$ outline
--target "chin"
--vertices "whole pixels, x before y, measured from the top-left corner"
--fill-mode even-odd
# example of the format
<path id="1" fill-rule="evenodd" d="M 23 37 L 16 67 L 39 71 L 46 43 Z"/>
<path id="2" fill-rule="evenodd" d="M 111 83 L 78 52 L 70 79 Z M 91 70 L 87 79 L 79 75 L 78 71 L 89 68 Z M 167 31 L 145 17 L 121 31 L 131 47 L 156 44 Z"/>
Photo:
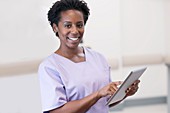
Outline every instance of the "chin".
<path id="1" fill-rule="evenodd" d="M 78 45 L 69 45 L 68 47 L 71 49 L 75 49 L 79 47 L 79 43 Z"/>

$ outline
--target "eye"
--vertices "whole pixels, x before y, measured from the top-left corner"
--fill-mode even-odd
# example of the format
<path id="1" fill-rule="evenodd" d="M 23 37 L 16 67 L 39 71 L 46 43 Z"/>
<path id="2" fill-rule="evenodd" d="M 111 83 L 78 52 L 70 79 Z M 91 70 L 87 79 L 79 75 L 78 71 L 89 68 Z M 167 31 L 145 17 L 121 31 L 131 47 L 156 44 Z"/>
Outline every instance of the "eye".
<path id="1" fill-rule="evenodd" d="M 71 24 L 64 24 L 64 27 L 67 28 L 71 28 Z"/>
<path id="2" fill-rule="evenodd" d="M 79 28 L 83 28 L 84 27 L 83 23 L 78 23 L 77 26 Z"/>

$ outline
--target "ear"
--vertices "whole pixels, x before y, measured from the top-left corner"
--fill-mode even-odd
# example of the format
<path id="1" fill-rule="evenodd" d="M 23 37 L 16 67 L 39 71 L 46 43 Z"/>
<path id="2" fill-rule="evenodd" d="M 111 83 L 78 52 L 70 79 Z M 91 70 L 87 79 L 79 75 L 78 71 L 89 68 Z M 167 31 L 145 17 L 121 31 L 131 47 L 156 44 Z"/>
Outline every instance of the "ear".
<path id="1" fill-rule="evenodd" d="M 57 33 L 58 32 L 58 28 L 56 24 L 54 22 L 52 26 L 54 32 Z"/>

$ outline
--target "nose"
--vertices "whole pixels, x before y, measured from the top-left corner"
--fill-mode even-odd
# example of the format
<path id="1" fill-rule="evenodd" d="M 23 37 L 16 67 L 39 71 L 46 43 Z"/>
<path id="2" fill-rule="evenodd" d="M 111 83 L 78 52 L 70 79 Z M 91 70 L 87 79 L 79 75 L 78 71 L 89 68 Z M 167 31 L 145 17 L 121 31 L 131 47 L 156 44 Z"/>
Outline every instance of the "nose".
<path id="1" fill-rule="evenodd" d="M 78 28 L 74 25 L 73 27 L 72 25 L 71 33 L 74 34 L 78 34 Z"/>

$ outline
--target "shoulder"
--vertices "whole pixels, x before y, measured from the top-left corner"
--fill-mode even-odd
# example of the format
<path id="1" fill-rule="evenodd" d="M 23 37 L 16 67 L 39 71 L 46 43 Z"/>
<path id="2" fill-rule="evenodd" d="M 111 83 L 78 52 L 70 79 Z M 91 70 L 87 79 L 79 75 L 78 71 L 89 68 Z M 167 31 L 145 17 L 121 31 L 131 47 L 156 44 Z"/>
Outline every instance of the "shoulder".
<path id="1" fill-rule="evenodd" d="M 94 61 L 95 61 L 103 65 L 108 66 L 108 63 L 104 55 L 90 48 L 85 48 L 85 50 L 90 58 L 91 59 Z"/>
<path id="2" fill-rule="evenodd" d="M 43 60 L 40 64 L 39 66 L 39 70 L 41 70 L 43 68 L 48 68 L 55 69 L 57 62 L 58 64 L 57 58 L 56 58 L 54 53 L 53 53 L 44 59 Z"/>
<path id="3" fill-rule="evenodd" d="M 41 81 L 47 80 L 47 81 L 51 80 L 51 78 L 55 79 L 56 81 L 58 76 L 59 77 L 60 76 L 58 66 L 57 68 L 58 62 L 56 58 L 55 59 L 55 54 L 54 53 L 44 59 L 40 64 L 38 68 L 38 72 L 39 78 Z"/>
<path id="4" fill-rule="evenodd" d="M 100 53 L 90 48 L 85 47 L 86 51 L 90 56 L 101 59 L 105 60 L 104 54 L 103 56 L 101 53 Z"/>

